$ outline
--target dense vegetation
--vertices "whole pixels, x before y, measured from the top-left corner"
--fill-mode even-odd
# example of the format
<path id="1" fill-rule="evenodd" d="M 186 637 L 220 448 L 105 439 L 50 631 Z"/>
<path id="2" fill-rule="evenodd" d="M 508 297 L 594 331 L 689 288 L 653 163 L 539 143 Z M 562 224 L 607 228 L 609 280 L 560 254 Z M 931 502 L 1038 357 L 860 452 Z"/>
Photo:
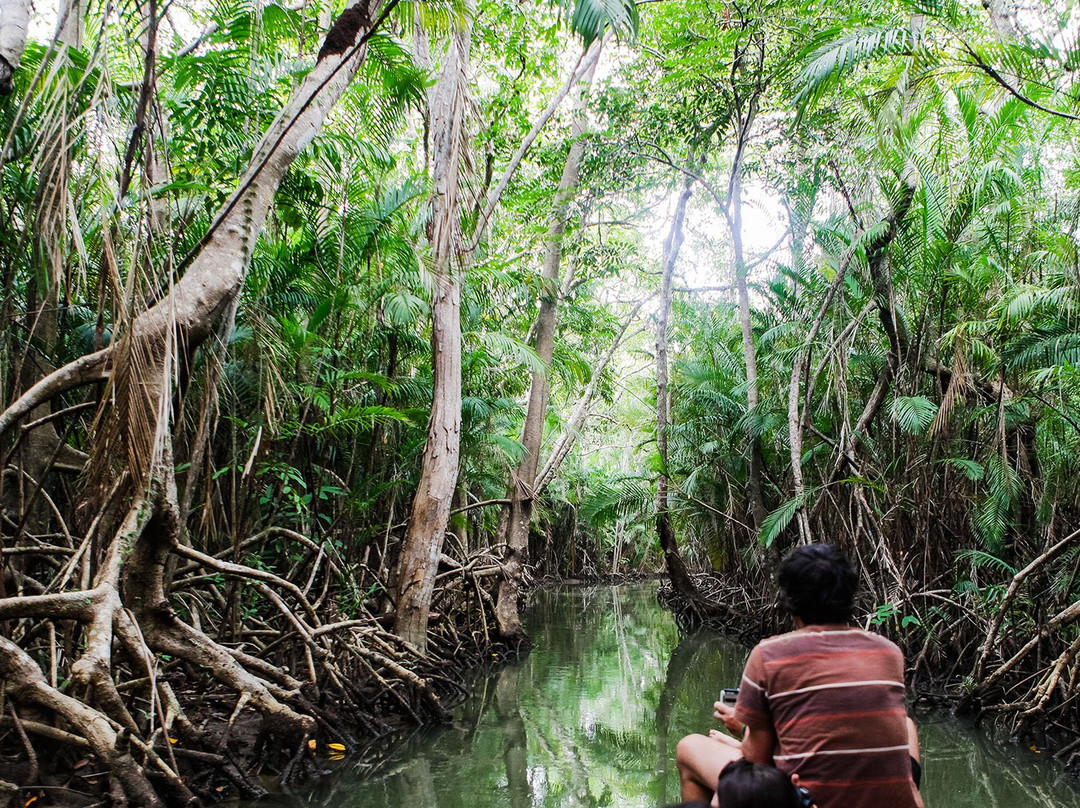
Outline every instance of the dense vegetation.
<path id="1" fill-rule="evenodd" d="M 186 803 L 232 790 L 257 795 L 259 765 L 293 778 L 315 768 L 328 743 L 350 745 L 398 720 L 438 720 L 459 691 L 455 670 L 528 646 L 517 616 L 522 588 L 539 575 L 574 577 L 666 569 L 685 619 L 729 621 L 769 600 L 769 572 L 781 552 L 799 541 L 836 540 L 860 560 L 869 619 L 905 643 L 916 682 L 1007 719 L 1015 733 L 1049 725 L 1080 732 L 1074 697 L 1080 670 L 1080 374 L 1080 6 L 1043 0 L 1030 4 L 880 0 L 849 9 L 811 0 L 760 0 L 756 4 L 593 0 L 547 5 L 435 2 L 111 4 L 62 0 L 56 21 L 34 18 L 27 0 L 0 0 L 0 449 L 1 453 L 0 746 L 20 786 L 51 782 L 57 802 Z"/>

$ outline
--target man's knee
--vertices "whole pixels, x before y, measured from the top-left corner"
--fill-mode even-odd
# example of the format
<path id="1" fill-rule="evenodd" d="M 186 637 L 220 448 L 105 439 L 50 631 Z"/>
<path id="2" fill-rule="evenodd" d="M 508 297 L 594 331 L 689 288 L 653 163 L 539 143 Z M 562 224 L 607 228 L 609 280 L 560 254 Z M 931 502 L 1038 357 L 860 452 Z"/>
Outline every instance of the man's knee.
<path id="1" fill-rule="evenodd" d="M 692 734 L 682 738 L 679 742 L 676 748 L 676 764 L 680 769 L 684 769 L 692 764 L 697 758 L 700 753 L 701 747 L 701 742 L 710 740 L 706 736 L 699 734 Z"/>

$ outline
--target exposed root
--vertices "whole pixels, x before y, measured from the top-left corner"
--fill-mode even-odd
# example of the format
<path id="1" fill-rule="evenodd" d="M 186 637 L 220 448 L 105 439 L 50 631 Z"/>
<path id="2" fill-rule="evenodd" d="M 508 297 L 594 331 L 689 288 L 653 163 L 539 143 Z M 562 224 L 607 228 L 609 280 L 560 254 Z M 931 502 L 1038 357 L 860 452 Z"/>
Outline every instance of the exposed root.
<path id="1" fill-rule="evenodd" d="M 445 558 L 446 573 L 440 578 L 430 653 L 425 656 L 393 634 L 363 605 L 342 613 L 326 580 L 319 609 L 306 594 L 317 589 L 316 577 L 335 578 L 346 569 L 317 543 L 299 543 L 316 569 L 306 576 L 304 590 L 273 571 L 214 556 L 180 544 L 176 511 L 166 486 L 130 502 L 111 538 L 93 551 L 88 537 L 73 537 L 73 545 L 94 562 L 92 577 L 74 575 L 75 565 L 37 567 L 31 554 L 18 555 L 24 571 L 52 571 L 31 593 L 0 599 L 0 616 L 14 639 L 0 638 L 0 685 L 11 709 L 0 723 L 0 741 L 30 760 L 50 760 L 50 768 L 75 765 L 72 755 L 91 755 L 110 776 L 97 781 L 113 803 L 134 806 L 192 805 L 226 791 L 254 798 L 266 792 L 252 777 L 260 767 L 280 772 L 283 782 L 320 771 L 317 758 L 328 741 L 358 746 L 349 726 L 360 728 L 366 740 L 391 730 L 399 717 L 415 723 L 448 720 L 449 706 L 466 694 L 453 671 L 491 657 L 487 628 L 494 606 L 490 559 L 483 554 L 461 561 Z M 228 642 L 227 601 L 213 596 L 221 575 L 240 583 L 243 597 L 259 607 L 258 625 L 271 642 Z M 178 610 L 195 592 L 201 605 L 196 624 Z M 71 681 L 75 688 L 65 695 L 49 683 L 46 672 Z M 182 565 L 184 578 L 171 586 L 164 571 Z M 23 772 L 24 786 L 42 775 L 30 765 Z M 41 637 L 53 638 L 46 653 L 35 660 Z M 264 532 L 263 541 L 279 540 L 285 533 Z M 44 757 L 44 748 L 66 751 Z M 460 619 L 473 614 L 476 625 Z"/>

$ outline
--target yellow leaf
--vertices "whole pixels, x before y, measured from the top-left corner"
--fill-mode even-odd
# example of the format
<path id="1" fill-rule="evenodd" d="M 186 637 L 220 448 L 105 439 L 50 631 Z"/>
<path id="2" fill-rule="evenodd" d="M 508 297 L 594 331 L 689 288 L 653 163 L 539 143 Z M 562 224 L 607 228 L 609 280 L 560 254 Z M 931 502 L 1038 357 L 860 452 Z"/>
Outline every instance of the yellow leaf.
<path id="1" fill-rule="evenodd" d="M 330 743 L 326 746 L 331 750 L 338 753 L 343 753 L 346 751 L 346 747 L 339 743 Z"/>
<path id="2" fill-rule="evenodd" d="M 174 744 L 178 743 L 178 739 L 169 736 L 168 740 L 170 744 Z"/>
<path id="3" fill-rule="evenodd" d="M 317 746 L 317 741 L 314 739 L 310 739 L 307 743 L 308 748 L 311 750 L 315 750 Z"/>
<path id="4" fill-rule="evenodd" d="M 345 755 L 340 753 L 336 753 L 330 755 L 328 759 L 331 761 L 338 761 L 344 759 Z"/>

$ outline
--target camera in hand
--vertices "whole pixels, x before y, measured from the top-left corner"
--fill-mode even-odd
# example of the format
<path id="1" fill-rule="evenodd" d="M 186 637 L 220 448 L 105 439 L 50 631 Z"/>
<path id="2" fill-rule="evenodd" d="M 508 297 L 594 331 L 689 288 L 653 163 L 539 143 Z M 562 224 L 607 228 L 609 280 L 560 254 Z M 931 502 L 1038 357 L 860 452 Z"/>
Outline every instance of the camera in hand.
<path id="1" fill-rule="evenodd" d="M 725 704 L 730 704 L 734 705 L 736 703 L 739 693 L 739 688 L 722 688 L 720 697 L 720 701 Z"/>
<path id="2" fill-rule="evenodd" d="M 799 803 L 800 808 L 812 808 L 813 804 L 813 800 L 808 789 L 802 786 L 798 786 L 796 787 L 799 798 Z"/>

